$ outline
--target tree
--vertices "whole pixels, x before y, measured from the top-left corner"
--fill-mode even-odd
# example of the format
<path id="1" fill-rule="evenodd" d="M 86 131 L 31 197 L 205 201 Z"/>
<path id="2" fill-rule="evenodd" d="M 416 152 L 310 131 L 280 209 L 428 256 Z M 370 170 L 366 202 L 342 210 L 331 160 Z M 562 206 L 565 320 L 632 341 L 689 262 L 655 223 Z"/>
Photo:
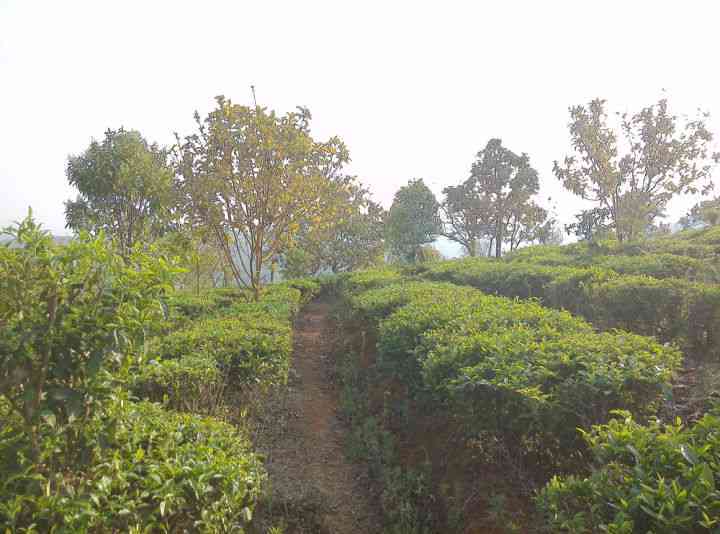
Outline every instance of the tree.
<path id="1" fill-rule="evenodd" d="M 507 227 L 505 240 L 509 245 L 510 251 L 515 251 L 522 243 L 530 243 L 534 241 L 541 241 L 546 238 L 551 230 L 548 226 L 548 212 L 533 201 L 529 201 L 518 206 L 510 212 Z"/>
<path id="2" fill-rule="evenodd" d="M 700 225 L 714 226 L 720 223 L 720 196 L 713 199 L 704 201 L 698 203 L 689 211 L 685 217 L 681 218 L 679 222 L 684 229 L 691 228 Z"/>
<path id="3" fill-rule="evenodd" d="M 386 228 L 386 239 L 392 255 L 402 261 L 415 262 L 419 257 L 423 245 L 433 242 L 442 230 L 439 214 L 439 205 L 433 193 L 425 184 L 422 179 L 411 180 L 397 191 L 387 217 Z"/>
<path id="4" fill-rule="evenodd" d="M 293 247 L 284 254 L 285 271 L 288 276 L 308 276 L 326 270 L 336 273 L 369 267 L 382 258 L 385 210 L 371 199 L 368 190 L 351 178 L 347 178 L 344 183 L 339 183 L 332 196 L 335 206 L 333 220 L 326 225 L 304 224 Z"/>
<path id="5" fill-rule="evenodd" d="M 596 99 L 588 104 L 570 107 L 569 131 L 576 156 L 567 156 L 562 163 L 554 162 L 554 173 L 567 189 L 587 200 L 594 202 L 597 208 L 607 211 L 612 229 L 620 241 L 631 240 L 643 234 L 656 218 L 663 215 L 669 201 L 677 195 L 698 192 L 707 193 L 712 186 L 710 181 L 712 164 L 720 160 L 720 154 L 710 154 L 712 135 L 705 125 L 708 114 L 702 114 L 691 120 L 683 120 L 668 112 L 667 100 L 663 99 L 633 115 L 624 114 L 620 116 L 620 131 L 623 142 L 619 144 L 617 134 L 608 124 L 604 100 Z M 622 146 L 628 147 L 624 154 L 619 154 Z"/>
<path id="6" fill-rule="evenodd" d="M 154 144 L 150 144 L 137 131 L 107 130 L 102 143 L 94 140 L 82 155 L 69 157 L 66 169 L 67 180 L 79 190 L 77 199 L 65 201 L 66 226 L 76 232 L 84 230 L 96 236 L 102 231 L 116 243 L 122 256 L 127 257 L 136 243 L 151 241 L 162 235 L 170 226 L 172 210 L 174 205 L 172 172 L 166 164 L 167 152 Z"/>
<path id="7" fill-rule="evenodd" d="M 471 169 L 471 174 L 462 190 L 470 196 L 471 204 L 481 210 L 477 218 L 479 228 L 484 228 L 490 240 L 490 247 L 494 245 L 496 258 L 501 256 L 503 243 L 508 243 L 512 251 L 523 242 L 534 238 L 535 228 L 545 222 L 547 212 L 534 203 L 530 198 L 539 191 L 538 173 L 531 165 L 527 154 L 518 155 L 503 146 L 501 139 L 491 139 L 477 155 Z"/>
<path id="8" fill-rule="evenodd" d="M 597 207 L 588 210 L 584 210 L 575 215 L 576 222 L 565 226 L 565 230 L 569 235 L 574 235 L 580 240 L 593 242 L 606 237 L 611 231 L 610 216 L 610 212 L 608 208 Z"/>
<path id="9" fill-rule="evenodd" d="M 310 112 L 302 107 L 281 117 L 258 106 L 252 108 L 235 104 L 219 95 L 216 108 L 202 121 L 196 112 L 197 133 L 178 141 L 174 151 L 174 162 L 189 213 L 200 224 L 209 229 L 221 249 L 237 283 L 252 288 L 257 299 L 263 283 L 262 270 L 269 262 L 274 263 L 284 251 L 290 248 L 303 224 L 325 225 L 333 219 L 331 193 L 335 182 L 342 178 L 342 167 L 349 159 L 347 149 L 339 138 L 334 137 L 323 143 L 315 141 L 310 134 Z"/>
<path id="10" fill-rule="evenodd" d="M 37 427 L 49 414 L 58 425 L 88 415 L 94 403 L 108 393 L 107 371 L 128 369 L 132 357 L 141 355 L 148 336 L 162 316 L 159 298 L 170 287 L 171 277 L 177 271 L 166 262 L 135 250 L 123 259 L 109 246 L 101 232 L 95 239 L 83 232 L 80 237 L 63 246 L 55 246 L 51 236 L 39 228 L 30 215 L 24 221 L 2 231 L 13 239 L 0 248 L 0 393 L 22 420 L 37 452 Z"/>
<path id="11" fill-rule="evenodd" d="M 556 218 L 552 217 L 547 219 L 538 229 L 535 236 L 535 240 L 542 245 L 561 245 L 564 240 L 564 230 L 559 226 Z"/>
<path id="12" fill-rule="evenodd" d="M 490 216 L 491 212 L 488 198 L 479 189 L 477 180 L 471 178 L 458 185 L 446 187 L 443 191 L 444 199 L 441 205 L 441 210 L 444 222 L 442 235 L 447 238 L 462 245 L 468 255 L 473 257 L 478 255 L 478 247 L 480 240 L 492 234 L 492 222 Z"/>

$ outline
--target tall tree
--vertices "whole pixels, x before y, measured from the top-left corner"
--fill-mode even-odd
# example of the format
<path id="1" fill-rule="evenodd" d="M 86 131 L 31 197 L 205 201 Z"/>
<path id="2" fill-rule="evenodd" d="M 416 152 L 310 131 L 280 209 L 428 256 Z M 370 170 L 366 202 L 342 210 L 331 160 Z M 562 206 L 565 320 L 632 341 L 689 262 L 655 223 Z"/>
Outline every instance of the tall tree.
<path id="1" fill-rule="evenodd" d="M 303 224 L 323 225 L 332 220 L 333 205 L 331 195 L 335 181 L 342 179 L 342 167 L 349 159 L 348 151 L 340 139 L 335 136 L 326 142 L 315 141 L 310 134 L 310 112 L 305 108 L 280 116 L 259 106 L 249 107 L 234 104 L 229 100 L 219 95 L 216 108 L 203 120 L 196 114 L 197 132 L 179 141 L 174 152 L 177 172 L 192 217 L 211 230 L 227 261 L 238 284 L 250 287 L 258 299 L 263 284 L 262 269 L 269 263 L 274 263 L 282 252 L 290 248 Z"/>
<path id="2" fill-rule="evenodd" d="M 466 191 L 470 191 L 476 197 L 476 204 L 486 211 L 479 219 L 486 228 L 492 245 L 494 244 L 496 258 L 501 256 L 503 243 L 509 243 L 511 250 L 530 237 L 532 226 L 543 223 L 547 217 L 547 212 L 535 204 L 531 199 L 539 190 L 538 172 L 530 165 L 529 156 L 525 153 L 518 155 L 503 146 L 501 139 L 491 139 L 477 155 L 471 169 L 471 175 L 467 182 Z"/>
<path id="3" fill-rule="evenodd" d="M 713 199 L 700 202 L 695 205 L 679 222 L 684 229 L 691 228 L 698 225 L 703 225 L 714 226 L 720 224 L 720 196 Z"/>
<path id="4" fill-rule="evenodd" d="M 658 217 L 663 215 L 669 201 L 676 195 L 701 192 L 707 193 L 712 186 L 711 179 L 712 163 L 720 160 L 720 154 L 710 154 L 712 135 L 705 125 L 706 113 L 690 120 L 670 114 L 665 99 L 632 115 L 624 114 L 620 116 L 620 135 L 623 141 L 618 144 L 618 134 L 609 126 L 604 100 L 596 99 L 588 104 L 571 107 L 569 128 L 571 140 L 576 155 L 566 157 L 562 163 L 554 162 L 554 173 L 567 189 L 587 200 L 593 201 L 598 209 L 607 210 L 615 234 L 620 241 L 630 240 L 640 236 Z M 626 147 L 624 155 L 620 153 L 622 147 Z"/>
<path id="5" fill-rule="evenodd" d="M 433 242 L 442 231 L 439 213 L 439 205 L 433 193 L 421 179 L 411 180 L 397 191 L 387 217 L 386 228 L 386 239 L 392 255 L 404 261 L 415 262 L 421 253 L 421 246 Z"/>
<path id="6" fill-rule="evenodd" d="M 530 243 L 534 241 L 543 241 L 551 231 L 551 224 L 548 218 L 548 212 L 531 200 L 530 200 L 510 211 L 508 221 L 505 241 L 508 243 L 510 251 L 515 251 L 522 243 Z"/>
<path id="7" fill-rule="evenodd" d="M 66 226 L 75 231 L 85 230 L 96 236 L 101 230 L 115 241 L 123 257 L 127 257 L 136 243 L 155 239 L 164 233 L 170 225 L 172 210 L 174 204 L 172 171 L 167 165 L 167 152 L 154 144 L 149 144 L 138 131 L 107 130 L 104 139 L 100 142 L 93 140 L 87 150 L 80 155 L 69 157 L 66 169 L 67 178 L 70 184 L 78 189 L 79 193 L 76 199 L 65 201 Z"/>
<path id="8" fill-rule="evenodd" d="M 339 273 L 367 267 L 382 259 L 385 210 L 369 197 L 369 191 L 352 178 L 347 178 L 344 183 L 338 184 L 331 199 L 335 204 L 333 219 L 326 225 L 304 224 L 293 247 L 284 254 L 285 272 L 291 276 L 313 275 L 324 270 Z"/>
<path id="9" fill-rule="evenodd" d="M 469 256 L 477 256 L 480 240 L 492 234 L 493 224 L 491 218 L 491 211 L 488 197 L 478 188 L 478 181 L 472 177 L 459 185 L 446 187 L 443 191 L 444 198 L 440 208 L 443 218 L 443 236 L 463 246 Z"/>

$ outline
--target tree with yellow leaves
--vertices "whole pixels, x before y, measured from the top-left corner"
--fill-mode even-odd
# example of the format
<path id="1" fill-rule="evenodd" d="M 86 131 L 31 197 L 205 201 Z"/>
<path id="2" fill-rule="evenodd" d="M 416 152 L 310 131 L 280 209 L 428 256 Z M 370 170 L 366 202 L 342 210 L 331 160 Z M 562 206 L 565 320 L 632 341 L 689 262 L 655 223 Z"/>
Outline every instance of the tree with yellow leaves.
<path id="1" fill-rule="evenodd" d="M 178 141 L 174 151 L 174 161 L 185 203 L 187 215 L 210 230 L 222 250 L 237 283 L 252 289 L 257 299 L 260 294 L 263 282 L 263 268 L 291 248 L 298 231 L 306 224 L 321 226 L 332 222 L 335 205 L 331 194 L 343 177 L 342 168 L 349 160 L 347 148 L 339 138 L 333 137 L 325 142 L 314 141 L 309 130 L 311 114 L 305 107 L 281 116 L 258 106 L 251 107 L 234 104 L 221 95 L 215 99 L 218 106 L 203 119 L 196 113 L 197 132 Z"/>

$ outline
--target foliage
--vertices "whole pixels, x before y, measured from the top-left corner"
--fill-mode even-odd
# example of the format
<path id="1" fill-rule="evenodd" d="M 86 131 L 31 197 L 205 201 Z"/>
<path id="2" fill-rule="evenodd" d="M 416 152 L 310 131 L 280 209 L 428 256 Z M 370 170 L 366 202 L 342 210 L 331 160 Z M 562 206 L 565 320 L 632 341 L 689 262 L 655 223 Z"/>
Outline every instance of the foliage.
<path id="1" fill-rule="evenodd" d="M 173 226 L 174 195 L 172 173 L 166 163 L 167 153 L 154 144 L 150 144 L 136 131 L 107 130 L 102 142 L 92 141 L 89 147 L 83 154 L 69 158 L 66 173 L 69 184 L 80 191 L 76 200 L 66 200 L 65 207 L 67 227 L 76 231 L 85 230 L 95 235 L 102 231 L 108 237 L 114 240 L 123 256 L 127 257 L 136 244 L 145 244 L 158 238 Z"/>
<path id="2" fill-rule="evenodd" d="M 547 309 L 537 304 L 484 295 L 480 292 L 458 286 L 418 282 L 403 282 L 349 295 L 347 301 L 354 315 L 377 329 L 378 370 L 403 384 L 412 395 L 441 406 L 450 406 L 448 413 L 460 421 L 470 436 L 488 433 L 503 441 L 517 460 L 542 463 L 545 467 L 566 466 L 581 445 L 575 429 L 604 421 L 612 409 L 625 408 L 639 414 L 652 413 L 673 371 L 680 364 L 680 355 L 675 349 L 662 346 L 650 339 L 623 332 L 595 334 L 589 324 L 566 313 Z"/>
<path id="3" fill-rule="evenodd" d="M 205 354 L 212 357 L 217 363 L 222 371 L 238 386 L 259 382 L 268 383 L 284 383 L 287 379 L 291 346 L 291 333 L 288 323 L 272 316 L 259 309 L 247 309 L 237 306 L 230 310 L 232 314 L 226 317 L 210 318 L 194 322 L 189 326 L 166 335 L 156 341 L 150 350 L 160 359 L 177 359 L 186 354 Z"/>
<path id="4" fill-rule="evenodd" d="M 189 413 L 219 416 L 224 415 L 225 395 L 227 389 L 228 381 L 212 354 L 203 353 L 190 353 L 177 359 L 151 360 L 134 375 L 129 382 L 130 389 L 136 397 L 164 404 L 170 409 Z"/>
<path id="5" fill-rule="evenodd" d="M 634 256 L 615 256 L 597 257 L 595 261 L 601 266 L 617 272 L 621 274 L 650 276 L 656 278 L 675 278 L 706 281 L 720 281 L 720 274 L 717 269 L 707 262 L 694 258 L 674 254 L 658 253 L 656 254 L 646 254 Z"/>
<path id="6" fill-rule="evenodd" d="M 491 139 L 477 155 L 471 170 L 471 176 L 459 186 L 446 188 L 443 208 L 448 228 L 445 236 L 464 245 L 470 257 L 477 254 L 476 245 L 480 237 L 489 237 L 491 249 L 494 242 L 496 258 L 501 256 L 503 243 L 508 243 L 510 250 L 514 250 L 522 243 L 536 239 L 548 216 L 546 211 L 530 199 L 539 191 L 538 171 L 531 167 L 527 154 L 518 155 L 503 146 L 501 139 Z"/>
<path id="7" fill-rule="evenodd" d="M 211 237 L 206 234 L 201 227 L 193 227 L 189 224 L 178 225 L 178 229 L 166 234 L 156 242 L 156 246 L 165 254 L 175 258 L 183 268 L 184 272 L 174 278 L 175 287 L 184 291 L 193 291 L 196 295 L 200 295 L 201 290 L 234 284 L 234 280 L 227 269 L 223 252 Z"/>
<path id="8" fill-rule="evenodd" d="M 663 342 L 673 341 L 696 354 L 706 357 L 720 353 L 720 341 L 716 334 L 720 326 L 720 288 L 715 284 L 708 284 L 673 278 L 660 279 L 641 275 L 621 275 L 612 270 L 593 267 L 550 266 L 522 261 L 500 262 L 478 259 L 466 259 L 439 263 L 431 266 L 424 276 L 430 279 L 446 281 L 472 286 L 489 293 L 510 297 L 541 299 L 545 305 L 565 309 L 583 316 L 597 327 L 605 329 L 620 328 L 646 335 L 656 336 Z M 657 268 L 649 257 L 648 271 Z M 642 265 L 642 259 L 635 263 L 636 268 Z"/>
<path id="9" fill-rule="evenodd" d="M 371 415 L 368 397 L 370 388 L 377 378 L 369 370 L 361 368 L 356 353 L 344 353 L 338 363 L 338 372 L 342 386 L 341 395 L 341 408 L 351 427 L 347 453 L 355 461 L 362 461 L 367 467 L 369 477 L 380 485 L 379 498 L 384 519 L 384 527 L 387 532 L 408 533 L 423 533 L 437 531 L 437 520 L 433 508 L 433 497 L 431 491 L 431 467 L 427 461 L 418 468 L 403 465 L 397 438 L 383 425 L 382 418 Z"/>
<path id="10" fill-rule="evenodd" d="M 399 282 L 402 278 L 400 272 L 394 269 L 386 268 L 384 269 L 373 269 L 344 274 L 334 279 L 333 284 L 336 290 L 342 295 L 351 295 L 366 290 L 383 286 L 395 282 Z"/>
<path id="11" fill-rule="evenodd" d="M 720 195 L 712 200 L 708 200 L 697 203 L 690 211 L 687 215 L 680 220 L 680 224 L 685 228 L 689 228 L 699 225 L 704 225 L 715 226 L 720 224 Z"/>
<path id="12" fill-rule="evenodd" d="M 311 276 L 323 271 L 338 273 L 369 267 L 383 259 L 383 227 L 385 216 L 385 210 L 371 199 L 367 190 L 359 184 L 348 178 L 345 184 L 335 189 L 331 201 L 336 205 L 334 218 L 325 225 L 318 225 L 308 222 L 302 225 L 295 243 L 284 255 L 284 270 L 287 275 L 293 277 Z"/>
<path id="13" fill-rule="evenodd" d="M 710 154 L 711 133 L 706 126 L 707 113 L 685 122 L 670 113 L 665 99 L 632 115 L 622 114 L 620 124 L 620 132 L 628 149 L 627 153 L 620 155 L 618 135 L 608 124 L 604 100 L 596 99 L 588 104 L 571 107 L 569 128 L 572 144 L 577 156 L 567 156 L 562 163 L 554 162 L 554 173 L 564 186 L 575 194 L 595 203 L 597 208 L 609 216 L 618 240 L 625 241 L 641 237 L 647 227 L 663 214 L 669 201 L 677 195 L 697 192 L 700 187 L 704 193 L 712 186 L 711 177 L 712 163 L 720 160 L 720 154 Z"/>
<path id="14" fill-rule="evenodd" d="M 479 255 L 478 247 L 481 240 L 487 236 L 492 235 L 492 224 L 490 218 L 489 199 L 484 196 L 477 186 L 477 181 L 471 177 L 460 184 L 446 187 L 443 191 L 444 199 L 441 205 L 441 210 L 444 221 L 443 236 L 461 245 L 469 256 L 475 256 Z"/>
<path id="15" fill-rule="evenodd" d="M 292 342 L 290 322 L 302 304 L 310 300 L 318 293 L 320 286 L 316 280 L 300 279 L 266 287 L 259 302 L 255 302 L 248 291 L 237 289 L 220 289 L 208 292 L 201 296 L 175 294 L 168 300 L 170 332 L 152 341 L 149 352 L 153 358 L 134 373 L 129 384 L 133 393 L 141 398 L 163 403 L 176 410 L 215 415 L 225 415 L 229 395 L 241 394 L 254 384 L 264 388 L 284 384 L 287 380 Z"/>
<path id="16" fill-rule="evenodd" d="M 68 427 L 58 427 L 50 418 L 43 424 L 40 455 L 37 464 L 27 460 L 28 438 L 14 424 L 3 425 L 0 437 L 0 455 L 4 477 L 0 485 L 0 521 L 9 531 L 40 532 L 62 531 L 73 532 L 144 532 L 157 531 L 242 532 L 251 519 L 265 476 L 258 458 L 250 452 L 247 438 L 230 425 L 208 418 L 167 412 L 156 405 L 145 403 L 137 404 L 114 400 L 83 424 L 76 422 Z M 79 435 L 69 448 L 60 435 L 71 431 Z"/>
<path id="17" fill-rule="evenodd" d="M 569 476 L 553 478 L 539 495 L 538 502 L 552 530 L 579 533 L 609 532 L 618 534 L 635 532 L 680 533 L 716 532 L 720 515 L 720 494 L 718 490 L 720 467 L 720 419 L 714 415 L 706 415 L 697 423 L 690 427 L 683 426 L 678 418 L 673 424 L 663 424 L 655 420 L 646 425 L 640 425 L 627 413 L 620 412 L 609 424 L 596 426 L 585 437 L 595 457 L 595 466 L 588 477 Z"/>
<path id="18" fill-rule="evenodd" d="M 404 262 L 414 263 L 417 259 L 422 246 L 432 242 L 441 231 L 441 227 L 438 213 L 439 205 L 433 193 L 425 184 L 422 179 L 410 181 L 396 192 L 392 205 L 388 213 L 386 223 L 386 238 L 392 256 Z"/>
<path id="19" fill-rule="evenodd" d="M 13 244 L 0 247 L 0 392 L 23 419 L 25 431 L 29 433 L 37 449 L 37 429 L 42 417 L 51 414 L 60 422 L 89 415 L 93 404 L 107 394 L 110 383 L 108 372 L 126 370 L 136 356 L 141 358 L 147 337 L 152 332 L 162 315 L 159 298 L 169 288 L 173 268 L 161 258 L 153 258 L 137 251 L 131 252 L 126 261 L 110 249 L 102 234 L 95 238 L 84 235 L 64 246 L 55 246 L 50 236 L 29 217 L 5 231 L 13 237 Z"/>
<path id="20" fill-rule="evenodd" d="M 265 265 L 276 262 L 281 254 L 290 248 L 303 224 L 323 225 L 332 220 L 337 206 L 332 200 L 334 189 L 342 184 L 341 170 L 349 158 L 346 147 L 336 136 L 324 143 L 315 141 L 310 134 L 310 113 L 304 107 L 281 117 L 258 106 L 253 108 L 237 105 L 221 96 L 216 98 L 217 106 L 203 121 L 196 113 L 197 132 L 178 142 L 175 151 L 175 167 L 180 180 L 187 211 L 194 223 L 207 229 L 223 252 L 237 284 L 252 288 L 259 300 L 262 283 L 262 270 Z"/>
<path id="21" fill-rule="evenodd" d="M 565 230 L 569 235 L 574 235 L 580 240 L 591 241 L 591 242 L 608 237 L 612 229 L 610 218 L 611 213 L 609 208 L 603 207 L 595 207 L 595 208 L 584 210 L 575 215 L 575 222 L 565 226 Z"/>

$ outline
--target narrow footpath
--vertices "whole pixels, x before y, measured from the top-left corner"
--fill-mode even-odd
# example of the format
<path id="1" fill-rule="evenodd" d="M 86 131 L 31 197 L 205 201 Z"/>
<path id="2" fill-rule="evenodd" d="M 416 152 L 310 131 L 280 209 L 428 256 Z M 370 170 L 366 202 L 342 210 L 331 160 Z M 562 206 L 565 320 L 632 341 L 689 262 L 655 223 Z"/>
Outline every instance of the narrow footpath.
<path id="1" fill-rule="evenodd" d="M 363 467 L 352 464 L 343 453 L 347 430 L 338 416 L 338 396 L 335 385 L 331 379 L 333 363 L 330 352 L 332 348 L 329 314 L 330 303 L 317 299 L 305 306 L 295 321 L 293 357 L 286 406 L 288 416 L 286 432 L 273 445 L 268 466 L 274 502 L 288 510 L 288 516 L 295 514 L 307 518 L 309 513 L 313 515 L 313 525 L 291 525 L 287 532 L 325 532 L 334 534 L 382 532 L 378 522 L 378 513 L 371 504 L 368 496 Z"/>

